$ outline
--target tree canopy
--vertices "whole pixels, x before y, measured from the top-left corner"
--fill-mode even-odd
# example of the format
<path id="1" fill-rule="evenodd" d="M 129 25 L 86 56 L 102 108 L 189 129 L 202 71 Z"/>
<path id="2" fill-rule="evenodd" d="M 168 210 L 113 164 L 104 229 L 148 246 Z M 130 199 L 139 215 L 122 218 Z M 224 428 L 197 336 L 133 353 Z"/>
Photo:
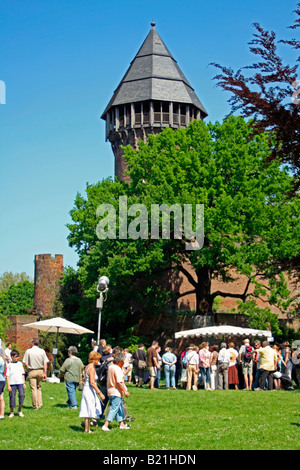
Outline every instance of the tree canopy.
<path id="1" fill-rule="evenodd" d="M 284 280 L 277 275 L 282 271 L 278 261 L 282 256 L 293 258 L 299 245 L 299 202 L 287 196 L 292 184 L 292 179 L 286 168 L 282 168 L 276 159 L 266 164 L 275 144 L 271 134 L 265 132 L 252 136 L 249 124 L 241 117 L 230 117 L 222 123 L 206 124 L 202 121 L 195 121 L 186 129 L 173 130 L 168 128 L 156 136 L 150 134 L 147 144 L 140 140 L 137 152 L 130 147 L 123 148 L 131 183 L 106 179 L 94 185 L 87 185 L 85 198 L 78 193 L 71 215 L 73 221 L 69 226 L 69 244 L 74 247 L 79 255 L 78 275 L 84 294 L 79 312 L 91 320 L 95 317 L 96 284 L 99 275 L 106 275 L 111 279 L 109 298 L 104 310 L 105 325 L 130 325 L 130 315 L 136 309 L 152 313 L 165 307 L 168 302 L 181 296 L 178 285 L 171 290 L 166 282 L 166 274 L 181 272 L 190 283 L 190 289 L 185 293 L 195 293 L 197 301 L 197 312 L 201 311 L 201 305 L 206 304 L 210 310 L 216 296 L 231 296 L 246 302 L 262 294 L 262 286 L 258 287 L 257 275 L 273 280 L 269 286 L 269 297 L 272 303 L 287 307 L 290 301 Z M 145 229 L 138 215 L 146 207 L 150 222 L 151 207 L 161 204 L 191 206 L 195 215 L 197 204 L 204 204 L 204 236 L 202 249 L 186 250 L 186 225 L 182 225 L 182 237 L 174 237 L 174 216 L 169 238 L 164 238 L 160 221 L 160 238 L 152 239 L 150 224 Z M 115 209 L 116 235 L 114 239 L 97 237 L 97 226 L 105 222 L 109 225 L 108 210 L 98 211 L 105 203 Z M 247 277 L 249 281 L 245 292 L 230 294 L 226 289 L 226 284 L 232 281 L 232 270 Z M 120 198 L 125 196 L 127 204 L 127 229 L 132 223 L 138 236 L 133 238 L 124 232 L 124 222 L 120 215 Z M 224 282 L 224 291 L 212 292 L 211 285 L 214 277 Z M 257 286 L 256 291 L 250 295 L 249 286 L 254 280 Z M 193 274 L 187 269 L 188 265 L 193 267 Z M 193 231 L 197 229 L 193 218 Z"/>
<path id="2" fill-rule="evenodd" d="M 255 30 L 254 37 L 250 44 L 250 50 L 258 60 L 251 65 L 243 67 L 236 71 L 229 67 L 218 64 L 214 64 L 221 72 L 216 76 L 217 84 L 231 94 L 229 101 L 233 113 L 238 111 L 242 116 L 254 118 L 252 125 L 253 131 L 259 133 L 265 130 L 273 130 L 276 134 L 278 144 L 272 148 L 269 160 L 278 158 L 284 163 L 288 163 L 295 175 L 294 186 L 295 190 L 299 189 L 300 179 L 300 129 L 299 125 L 300 117 L 300 82 L 297 75 L 300 57 L 296 55 L 300 48 L 300 41 L 294 38 L 277 40 L 276 32 L 267 31 L 258 23 L 254 23 Z M 296 51 L 295 63 L 291 65 L 286 62 L 279 51 L 280 44 Z M 297 17 L 290 29 L 295 30 L 300 27 L 300 2 L 294 12 Z"/>
<path id="3" fill-rule="evenodd" d="M 26 280 L 15 284 L 11 284 L 7 290 L 0 292 L 0 315 L 24 315 L 32 313 L 34 296 L 34 284 Z"/>
<path id="4" fill-rule="evenodd" d="M 32 283 L 32 279 L 25 272 L 19 273 L 8 272 L 4 272 L 4 273 L 0 275 L 0 292 L 5 291 L 12 285 L 15 285 L 21 282 L 27 281 Z"/>

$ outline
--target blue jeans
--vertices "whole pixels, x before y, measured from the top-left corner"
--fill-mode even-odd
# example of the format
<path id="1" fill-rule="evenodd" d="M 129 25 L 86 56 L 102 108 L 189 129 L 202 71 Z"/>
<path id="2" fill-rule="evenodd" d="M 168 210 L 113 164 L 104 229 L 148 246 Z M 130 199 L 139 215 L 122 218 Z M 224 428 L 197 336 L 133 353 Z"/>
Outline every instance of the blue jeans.
<path id="1" fill-rule="evenodd" d="M 67 381 L 65 382 L 68 396 L 68 400 L 67 403 L 70 407 L 74 407 L 77 406 L 76 387 L 77 389 L 78 384 L 77 382 Z"/>
<path id="2" fill-rule="evenodd" d="M 210 367 L 205 368 L 203 367 L 198 368 L 200 369 L 201 378 L 204 382 L 204 387 L 205 389 L 208 382 L 210 385 L 211 380 L 210 371 Z"/>
<path id="3" fill-rule="evenodd" d="M 166 388 L 169 388 L 170 386 L 170 382 L 172 387 L 175 387 L 175 377 L 176 367 L 175 365 L 171 366 L 165 364 L 164 367 L 165 378 Z"/>
<path id="4" fill-rule="evenodd" d="M 256 372 L 255 378 L 252 386 L 252 389 L 260 387 L 259 386 L 259 381 L 260 377 L 261 369 L 257 369 Z"/>
<path id="5" fill-rule="evenodd" d="M 125 418 L 123 405 L 122 398 L 114 396 L 109 396 L 110 408 L 109 412 L 107 416 L 107 421 L 112 422 L 115 418 L 117 422 L 123 422 Z"/>
<path id="6" fill-rule="evenodd" d="M 292 376 L 292 373 L 293 365 L 292 361 L 289 360 L 287 364 L 287 367 L 284 366 L 284 364 L 281 364 L 281 370 L 280 372 L 285 375 L 288 375 L 291 380 Z"/>
<path id="7" fill-rule="evenodd" d="M 154 386 L 155 388 L 159 388 L 159 382 L 161 378 L 161 369 L 156 369 L 156 375 L 154 381 Z"/>
<path id="8" fill-rule="evenodd" d="M 19 398 L 19 405 L 22 406 L 24 402 L 25 393 L 23 384 L 19 384 L 15 385 L 11 385 L 11 392 L 9 392 L 10 404 L 10 408 L 13 409 L 16 407 L 16 393 L 18 390 Z"/>

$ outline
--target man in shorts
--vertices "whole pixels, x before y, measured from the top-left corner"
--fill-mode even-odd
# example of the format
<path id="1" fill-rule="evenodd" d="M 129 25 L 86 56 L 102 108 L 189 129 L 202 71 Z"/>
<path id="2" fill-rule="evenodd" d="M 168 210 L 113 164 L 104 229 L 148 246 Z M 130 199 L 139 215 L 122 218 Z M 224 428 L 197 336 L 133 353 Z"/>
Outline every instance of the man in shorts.
<path id="1" fill-rule="evenodd" d="M 239 355 L 238 357 L 239 361 L 242 365 L 242 371 L 245 383 L 245 389 L 243 390 L 252 390 L 253 376 L 253 359 L 252 354 L 254 351 L 254 349 L 251 345 L 250 347 L 250 343 L 249 339 L 246 339 L 242 342 L 244 343 L 241 347 L 239 351 Z"/>
<path id="2" fill-rule="evenodd" d="M 125 385 L 124 380 L 124 374 L 122 369 L 124 365 L 125 359 L 125 354 L 121 352 L 117 352 L 114 356 L 113 363 L 109 366 L 108 370 L 107 383 L 107 391 L 109 399 L 110 405 L 110 409 L 106 418 L 105 424 L 101 427 L 103 431 L 110 431 L 109 425 L 115 418 L 119 425 L 119 429 L 131 429 L 125 422 L 125 416 L 122 398 L 123 394 L 127 397 L 130 395 Z"/>
<path id="3" fill-rule="evenodd" d="M 161 368 L 160 367 L 158 363 L 158 359 L 157 350 L 159 346 L 157 341 L 153 341 L 151 346 L 147 351 L 147 364 L 148 370 L 150 377 L 150 388 L 151 390 L 155 390 L 154 384 L 155 378 L 157 374 L 157 369 Z"/>

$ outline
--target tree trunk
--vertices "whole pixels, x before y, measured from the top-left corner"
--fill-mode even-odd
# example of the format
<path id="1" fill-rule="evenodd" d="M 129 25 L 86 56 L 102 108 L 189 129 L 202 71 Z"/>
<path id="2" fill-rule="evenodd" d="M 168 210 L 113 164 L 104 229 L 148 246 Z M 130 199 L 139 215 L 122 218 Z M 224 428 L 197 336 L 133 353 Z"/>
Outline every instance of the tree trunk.
<path id="1" fill-rule="evenodd" d="M 211 294 L 211 269 L 208 267 L 204 267 L 196 271 L 197 278 L 196 297 L 196 315 L 204 315 L 212 312 L 213 298 Z"/>

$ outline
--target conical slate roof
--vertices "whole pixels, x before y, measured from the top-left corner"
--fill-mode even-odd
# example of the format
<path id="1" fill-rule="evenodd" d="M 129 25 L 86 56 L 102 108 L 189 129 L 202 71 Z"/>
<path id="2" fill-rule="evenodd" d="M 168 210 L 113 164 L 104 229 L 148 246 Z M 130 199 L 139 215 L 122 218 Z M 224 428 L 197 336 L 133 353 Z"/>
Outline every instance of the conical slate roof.
<path id="1" fill-rule="evenodd" d="M 101 117 L 104 119 L 107 112 L 114 106 L 152 100 L 190 104 L 201 110 L 206 117 L 207 113 L 191 86 L 157 32 L 155 28 L 155 23 L 152 23 L 152 27 L 149 33 L 113 95 Z"/>

